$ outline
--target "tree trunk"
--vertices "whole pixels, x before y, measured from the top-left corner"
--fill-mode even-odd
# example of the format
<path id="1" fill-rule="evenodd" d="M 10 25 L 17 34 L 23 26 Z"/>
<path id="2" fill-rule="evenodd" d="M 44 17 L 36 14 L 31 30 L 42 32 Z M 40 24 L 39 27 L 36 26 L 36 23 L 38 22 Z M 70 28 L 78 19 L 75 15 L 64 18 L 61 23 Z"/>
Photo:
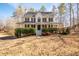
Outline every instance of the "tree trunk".
<path id="1" fill-rule="evenodd" d="M 74 9 L 73 12 L 73 27 L 75 24 L 74 13 Z"/>
<path id="2" fill-rule="evenodd" d="M 78 11 L 79 7 L 79 4 L 77 2 L 77 24 L 79 24 L 79 9 Z"/>
<path id="3" fill-rule="evenodd" d="M 69 8 L 70 6 L 70 29 L 72 26 L 71 21 L 72 23 L 71 18 L 71 2 Z"/>

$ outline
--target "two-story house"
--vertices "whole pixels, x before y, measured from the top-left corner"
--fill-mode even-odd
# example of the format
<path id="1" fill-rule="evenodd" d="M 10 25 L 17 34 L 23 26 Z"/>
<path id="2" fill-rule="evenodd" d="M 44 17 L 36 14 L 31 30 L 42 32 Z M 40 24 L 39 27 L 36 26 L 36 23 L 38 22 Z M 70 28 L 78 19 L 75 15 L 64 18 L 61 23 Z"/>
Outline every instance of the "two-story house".
<path id="1" fill-rule="evenodd" d="M 38 11 L 34 12 L 28 11 L 24 13 L 24 10 L 22 10 L 22 7 L 19 7 L 17 10 L 15 17 L 17 18 L 16 21 L 17 19 L 17 24 L 16 22 L 17 26 L 15 27 L 20 28 L 35 28 L 36 29 L 36 33 L 41 33 L 41 30 L 44 28 L 63 28 L 64 27 L 63 24 L 56 22 L 53 21 L 55 20 L 54 17 L 53 11 L 49 12 L 45 11 L 47 12 L 42 12 Z M 18 13 L 18 17 L 17 15 Z"/>

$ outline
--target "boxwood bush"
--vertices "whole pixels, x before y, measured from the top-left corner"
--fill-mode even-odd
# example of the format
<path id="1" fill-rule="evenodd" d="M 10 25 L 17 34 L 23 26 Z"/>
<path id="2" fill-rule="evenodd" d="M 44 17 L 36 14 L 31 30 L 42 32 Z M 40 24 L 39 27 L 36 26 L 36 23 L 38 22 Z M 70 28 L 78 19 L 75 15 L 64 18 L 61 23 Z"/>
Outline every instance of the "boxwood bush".
<path id="1" fill-rule="evenodd" d="M 35 33 L 35 29 L 33 28 L 16 28 L 15 31 L 15 36 L 18 38 L 30 35 L 34 35 Z M 66 35 L 70 33 L 70 29 L 68 28 L 63 29 L 65 28 L 63 28 L 60 32 L 59 29 L 55 28 L 46 28 L 42 29 L 42 34 L 47 35 L 51 34 L 52 33 L 56 33 L 57 34 L 59 30 L 59 34 Z"/>
<path id="2" fill-rule="evenodd" d="M 43 35 L 48 35 L 53 33 L 57 33 L 58 29 L 56 28 L 46 28 L 42 29 L 42 35 L 45 34 Z"/>
<path id="3" fill-rule="evenodd" d="M 66 35 L 70 33 L 70 29 L 68 28 L 64 28 L 60 29 L 56 28 L 44 28 L 43 30 L 42 28 L 42 33 L 45 34 L 49 35 L 48 34 L 48 33 L 52 33 L 56 34 L 60 33 L 58 34 Z"/>
<path id="4" fill-rule="evenodd" d="M 16 29 L 15 30 L 15 36 L 19 38 L 20 36 L 21 38 L 21 33 L 23 29 L 22 28 L 18 28 Z"/>
<path id="5" fill-rule="evenodd" d="M 49 28 L 49 32 L 53 33 L 54 32 L 53 28 Z"/>
<path id="6" fill-rule="evenodd" d="M 29 35 L 35 34 L 35 29 L 31 28 L 16 28 L 15 31 L 15 36 L 18 38 L 23 37 Z"/>
<path id="7" fill-rule="evenodd" d="M 28 30 L 30 34 L 35 34 L 35 29 L 33 28 L 29 28 Z"/>
<path id="8" fill-rule="evenodd" d="M 41 30 L 43 31 L 41 32 L 49 32 L 49 29 L 45 28 Z"/>

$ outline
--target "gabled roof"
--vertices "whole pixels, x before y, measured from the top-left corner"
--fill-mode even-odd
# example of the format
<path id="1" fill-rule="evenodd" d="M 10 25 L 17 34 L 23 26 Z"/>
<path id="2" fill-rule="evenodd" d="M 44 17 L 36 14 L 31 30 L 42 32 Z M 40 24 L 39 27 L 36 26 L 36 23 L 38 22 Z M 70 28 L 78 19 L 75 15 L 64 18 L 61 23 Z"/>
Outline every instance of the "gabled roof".
<path id="1" fill-rule="evenodd" d="M 35 17 L 37 13 L 41 13 L 42 16 L 48 15 L 49 16 L 53 16 L 53 12 L 27 12 L 27 14 L 26 12 L 24 16 L 28 16 L 26 17 L 30 16 L 31 18 L 31 16 Z"/>

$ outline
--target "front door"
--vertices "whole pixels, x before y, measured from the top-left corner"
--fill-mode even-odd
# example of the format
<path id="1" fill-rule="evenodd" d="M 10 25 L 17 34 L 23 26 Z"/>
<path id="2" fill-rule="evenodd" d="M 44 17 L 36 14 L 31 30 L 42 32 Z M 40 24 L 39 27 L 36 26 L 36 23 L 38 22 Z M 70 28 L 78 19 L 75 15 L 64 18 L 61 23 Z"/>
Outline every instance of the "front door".
<path id="1" fill-rule="evenodd" d="M 41 25 L 37 25 L 37 30 L 41 30 Z"/>
<path id="2" fill-rule="evenodd" d="M 36 35 L 41 35 L 41 31 L 42 33 L 41 29 L 41 25 L 37 25 Z"/>

